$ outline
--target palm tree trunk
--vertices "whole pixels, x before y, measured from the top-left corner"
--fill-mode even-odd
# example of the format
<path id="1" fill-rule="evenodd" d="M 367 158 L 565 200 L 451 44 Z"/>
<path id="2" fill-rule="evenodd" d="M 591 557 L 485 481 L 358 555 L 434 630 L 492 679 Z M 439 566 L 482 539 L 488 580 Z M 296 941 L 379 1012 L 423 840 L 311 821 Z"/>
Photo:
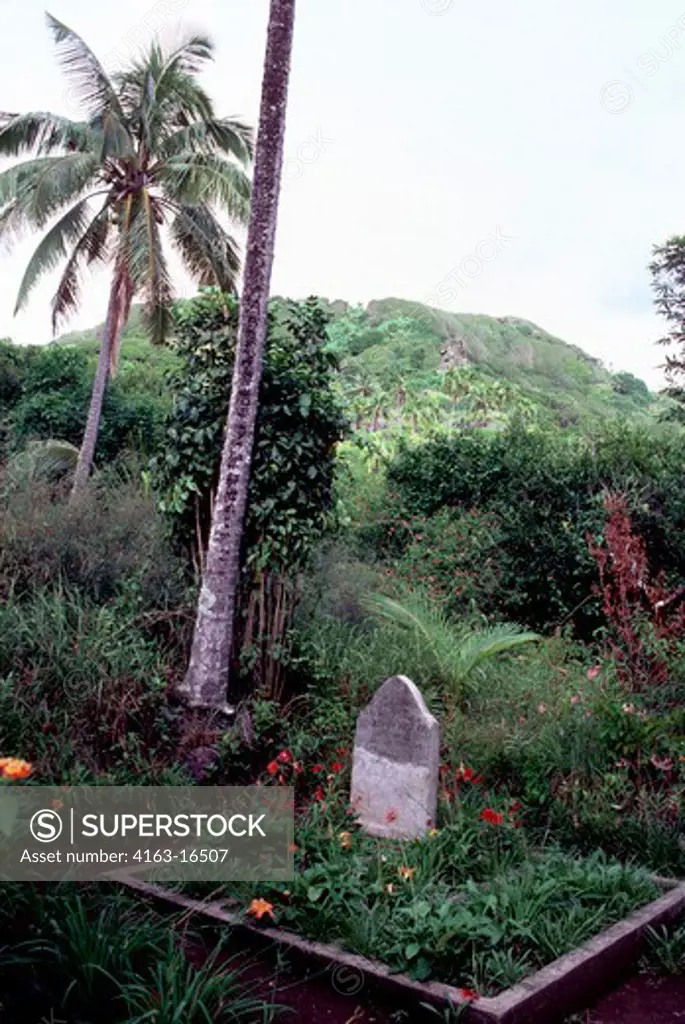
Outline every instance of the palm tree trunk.
<path id="1" fill-rule="evenodd" d="M 248 233 L 243 292 L 240 307 L 240 321 L 228 417 L 221 462 L 220 474 L 188 670 L 178 690 L 192 707 L 227 708 L 236 596 L 239 581 L 241 544 L 247 499 L 267 325 L 267 314 L 282 168 L 288 89 L 295 16 L 295 0 L 271 0 L 254 174 L 251 215 Z"/>
<path id="2" fill-rule="evenodd" d="M 91 472 L 100 424 L 102 408 L 109 376 L 112 346 L 117 317 L 117 281 L 115 276 L 111 288 L 107 314 L 99 354 L 98 363 L 87 420 L 83 436 L 69 500 L 71 504 L 85 488 Z"/>

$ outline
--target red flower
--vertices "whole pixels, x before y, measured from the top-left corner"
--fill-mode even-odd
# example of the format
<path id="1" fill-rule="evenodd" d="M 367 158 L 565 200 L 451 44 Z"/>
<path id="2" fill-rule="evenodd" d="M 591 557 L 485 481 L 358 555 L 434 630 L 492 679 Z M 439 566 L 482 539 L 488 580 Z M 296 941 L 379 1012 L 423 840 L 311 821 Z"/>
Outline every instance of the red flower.
<path id="1" fill-rule="evenodd" d="M 397 820 L 398 816 L 397 809 L 392 808 L 387 811 L 385 816 L 385 820 L 387 823 L 391 823 Z"/>
<path id="2" fill-rule="evenodd" d="M 314 792 L 314 799 L 321 802 L 324 798 L 324 792 L 322 786 L 317 786 Z"/>
<path id="3" fill-rule="evenodd" d="M 473 781 L 474 775 L 473 769 L 462 764 L 457 771 L 457 778 L 461 779 L 467 782 Z"/>
<path id="4" fill-rule="evenodd" d="M 480 816 L 481 820 L 492 825 L 499 825 L 503 824 L 505 819 L 503 814 L 495 811 L 491 808 L 487 808 L 481 812 Z"/>
<path id="5" fill-rule="evenodd" d="M 284 764 L 292 762 L 292 756 L 289 751 L 283 749 L 278 755 L 277 760 Z"/>
<path id="6" fill-rule="evenodd" d="M 348 749 L 344 747 L 339 747 L 337 748 L 336 749 L 336 753 L 340 755 L 340 756 L 344 756 L 348 754 Z"/>
<path id="7" fill-rule="evenodd" d="M 344 764 L 340 762 L 334 762 L 331 766 L 331 770 L 336 773 L 344 769 Z"/>
<path id="8" fill-rule="evenodd" d="M 313 773 L 319 773 L 324 770 L 324 765 L 320 763 L 317 763 L 312 766 L 312 769 L 311 769 Z"/>
<path id="9" fill-rule="evenodd" d="M 300 761 L 294 761 L 293 764 L 293 768 L 296 773 L 301 773 L 303 769 Z"/>
<path id="10" fill-rule="evenodd" d="M 510 814 L 516 813 L 516 812 L 520 810 L 522 805 L 519 801 L 514 801 L 511 806 L 510 810 Z"/>
<path id="11" fill-rule="evenodd" d="M 478 1000 L 480 997 L 477 990 L 469 988 L 459 988 L 459 994 L 463 1000 Z"/>
<path id="12" fill-rule="evenodd" d="M 267 772 L 272 776 L 278 773 L 280 769 L 278 763 L 274 760 L 267 765 Z"/>
<path id="13" fill-rule="evenodd" d="M 474 777 L 473 781 L 474 785 L 477 784 L 481 784 L 485 781 L 484 780 L 482 776 L 478 775 L 479 776 Z"/>

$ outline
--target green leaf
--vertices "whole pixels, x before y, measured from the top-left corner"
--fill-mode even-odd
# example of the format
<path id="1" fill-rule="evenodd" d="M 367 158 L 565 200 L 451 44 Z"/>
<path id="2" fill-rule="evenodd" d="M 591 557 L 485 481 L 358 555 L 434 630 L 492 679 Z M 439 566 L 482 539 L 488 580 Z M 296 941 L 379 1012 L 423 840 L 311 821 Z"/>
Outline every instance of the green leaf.
<path id="1" fill-rule="evenodd" d="M 307 417 L 311 409 L 312 400 L 310 393 L 306 393 L 300 396 L 299 404 L 300 412 L 303 417 Z"/>

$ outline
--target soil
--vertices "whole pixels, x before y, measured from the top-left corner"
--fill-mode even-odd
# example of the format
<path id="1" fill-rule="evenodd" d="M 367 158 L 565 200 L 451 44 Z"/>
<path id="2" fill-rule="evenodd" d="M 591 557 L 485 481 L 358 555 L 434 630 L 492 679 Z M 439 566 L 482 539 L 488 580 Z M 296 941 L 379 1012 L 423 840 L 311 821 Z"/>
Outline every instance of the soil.
<path id="1" fill-rule="evenodd" d="M 655 977 L 644 974 L 634 977 L 601 1001 L 592 1009 L 576 1018 L 584 1024 L 685 1024 L 685 977 Z"/>
<path id="2" fill-rule="evenodd" d="M 294 961 L 286 954 L 279 955 L 275 949 L 255 950 L 228 950 L 217 963 L 229 961 L 232 969 L 239 969 L 243 981 L 253 993 L 270 1004 L 284 1008 L 284 1014 L 276 1018 L 287 1024 L 398 1024 L 418 1024 L 423 1021 L 436 1022 L 435 1012 L 426 1017 L 426 1012 L 414 1006 L 409 1010 L 406 1004 L 390 998 L 387 991 L 379 991 L 357 971 L 350 967 L 336 966 L 305 968 L 299 957 Z M 199 965 L 205 960 L 206 951 L 194 945 L 186 949 L 193 962 Z"/>

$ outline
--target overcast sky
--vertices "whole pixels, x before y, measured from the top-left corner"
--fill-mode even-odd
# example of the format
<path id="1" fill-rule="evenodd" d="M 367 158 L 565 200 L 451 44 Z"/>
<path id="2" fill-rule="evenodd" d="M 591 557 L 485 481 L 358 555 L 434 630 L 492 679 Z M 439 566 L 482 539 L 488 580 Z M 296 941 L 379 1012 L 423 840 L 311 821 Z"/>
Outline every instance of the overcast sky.
<path id="1" fill-rule="evenodd" d="M 685 0 L 578 0 L 570 5 L 548 0 L 493 0 L 481 5 L 463 0 L 299 0 L 273 292 L 299 297 L 315 294 L 363 302 L 392 295 L 432 303 L 449 310 L 525 317 L 602 359 L 613 368 L 630 370 L 657 387 L 663 351 L 653 346 L 662 326 L 653 312 L 647 269 L 652 245 L 685 230 Z M 180 26 L 202 27 L 214 36 L 218 59 L 205 78 L 221 115 L 236 114 L 256 124 L 269 0 L 116 0 L 52 0 L 48 10 L 83 36 L 111 70 L 149 41 L 155 28 L 172 37 Z M 77 117 L 74 102 L 59 71 L 39 0 L 0 0 L 4 39 L 0 75 L 0 110 L 47 109 Z M 0 333 L 25 344 L 49 339 L 50 282 L 35 291 L 28 312 L 12 318 L 15 291 L 33 244 L 22 242 L 10 256 L 0 254 Z M 89 285 L 73 328 L 89 326 L 104 319 L 107 285 L 102 276 Z"/>

